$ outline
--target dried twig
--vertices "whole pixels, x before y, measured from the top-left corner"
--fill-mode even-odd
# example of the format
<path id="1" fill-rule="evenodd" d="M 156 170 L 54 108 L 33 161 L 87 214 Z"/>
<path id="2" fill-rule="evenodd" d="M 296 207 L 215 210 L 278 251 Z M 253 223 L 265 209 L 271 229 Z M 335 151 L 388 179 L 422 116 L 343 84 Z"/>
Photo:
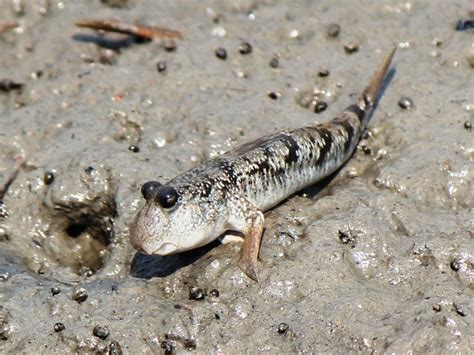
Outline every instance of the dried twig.
<path id="1" fill-rule="evenodd" d="M 139 24 L 132 24 L 123 22 L 116 20 L 82 20 L 75 23 L 76 26 L 97 30 L 101 30 L 126 34 L 145 39 L 152 39 L 156 37 L 161 38 L 182 38 L 182 33 L 178 31 L 166 28 Z"/>

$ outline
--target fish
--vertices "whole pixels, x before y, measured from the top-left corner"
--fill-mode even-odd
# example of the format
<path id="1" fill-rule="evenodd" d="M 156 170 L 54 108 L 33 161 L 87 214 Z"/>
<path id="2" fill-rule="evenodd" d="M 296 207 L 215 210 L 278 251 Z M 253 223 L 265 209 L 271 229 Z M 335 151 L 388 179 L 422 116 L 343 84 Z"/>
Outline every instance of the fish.
<path id="1" fill-rule="evenodd" d="M 265 212 L 304 188 L 314 184 L 335 172 L 348 161 L 355 151 L 363 133 L 367 128 L 370 117 L 397 48 L 393 47 L 387 54 L 358 99 L 338 116 L 327 122 L 267 135 L 240 146 L 181 174 L 164 184 L 157 181 L 148 181 L 141 186 L 141 193 L 145 202 L 138 212 L 130 227 L 130 242 L 133 248 L 150 255 L 168 255 L 183 252 L 203 246 L 219 238 L 224 243 L 238 240 L 243 242 L 238 266 L 247 276 L 258 282 L 258 257 L 264 228 Z"/>

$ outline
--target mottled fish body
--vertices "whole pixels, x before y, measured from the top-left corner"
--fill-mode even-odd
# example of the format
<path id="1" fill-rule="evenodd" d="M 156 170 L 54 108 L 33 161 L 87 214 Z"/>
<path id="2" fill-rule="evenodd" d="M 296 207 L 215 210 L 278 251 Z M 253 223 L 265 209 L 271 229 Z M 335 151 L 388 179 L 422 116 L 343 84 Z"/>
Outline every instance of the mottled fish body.
<path id="1" fill-rule="evenodd" d="M 174 178 L 164 185 L 152 180 L 142 186 L 142 193 L 146 201 L 132 225 L 130 241 L 134 247 L 149 254 L 168 255 L 202 246 L 217 238 L 227 231 L 240 232 L 244 238 L 240 266 L 247 275 L 256 280 L 257 276 L 256 264 L 263 230 L 263 212 L 300 190 L 319 181 L 337 170 L 351 157 L 367 125 L 369 116 L 395 52 L 395 47 L 387 56 L 356 103 L 350 106 L 337 117 L 325 123 L 282 132 L 260 138 L 235 149 L 186 172 Z"/>

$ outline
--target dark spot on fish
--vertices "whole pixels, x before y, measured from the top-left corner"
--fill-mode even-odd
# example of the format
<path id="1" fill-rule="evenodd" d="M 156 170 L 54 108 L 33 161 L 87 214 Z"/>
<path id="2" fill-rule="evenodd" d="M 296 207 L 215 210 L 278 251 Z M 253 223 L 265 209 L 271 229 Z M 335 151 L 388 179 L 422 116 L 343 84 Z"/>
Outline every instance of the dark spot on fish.
<path id="1" fill-rule="evenodd" d="M 316 164 L 319 164 L 323 162 L 326 156 L 330 151 L 332 147 L 333 139 L 332 135 L 327 129 L 323 128 L 322 127 L 319 131 L 321 139 L 321 145 L 319 151 L 319 155 Z"/>
<path id="2" fill-rule="evenodd" d="M 224 172 L 225 175 L 232 184 L 236 184 L 237 180 L 237 176 L 235 170 L 233 166 L 230 162 L 226 161 L 222 161 L 220 162 L 219 163 L 219 169 Z"/>
<path id="3" fill-rule="evenodd" d="M 288 154 L 287 154 L 285 159 L 286 163 L 290 164 L 295 163 L 298 161 L 298 151 L 300 151 L 300 148 L 298 144 L 294 138 L 290 136 L 286 136 L 282 141 L 284 145 L 288 148 Z"/>
<path id="4" fill-rule="evenodd" d="M 353 126 L 346 120 L 342 122 L 342 125 L 344 129 L 347 133 L 347 138 L 345 142 L 344 143 L 344 150 L 347 152 L 351 146 L 351 144 L 353 140 L 355 131 Z"/>

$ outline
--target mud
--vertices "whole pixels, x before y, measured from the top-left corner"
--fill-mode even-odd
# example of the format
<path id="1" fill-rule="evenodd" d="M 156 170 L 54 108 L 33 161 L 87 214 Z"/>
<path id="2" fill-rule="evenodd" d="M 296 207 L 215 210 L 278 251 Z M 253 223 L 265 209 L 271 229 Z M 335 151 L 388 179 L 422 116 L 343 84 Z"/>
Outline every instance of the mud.
<path id="1" fill-rule="evenodd" d="M 472 29 L 455 30 L 459 20 L 467 21 L 473 8 L 469 1 L 320 1 L 316 2 L 188 1 L 0 1 L 0 24 L 18 23 L 18 27 L 0 32 L 0 79 L 7 90 L 0 90 L 0 266 L 0 352 L 5 353 L 79 353 L 260 352 L 446 352 L 473 353 L 474 338 L 473 157 L 474 92 L 472 88 L 474 43 Z M 354 100 L 387 50 L 395 43 L 399 48 L 386 86 L 370 124 L 370 130 L 352 159 L 336 176 L 291 198 L 267 213 L 258 284 L 246 278 L 237 267 L 240 246 L 214 243 L 201 249 L 167 257 L 151 257 L 134 252 L 128 241 L 129 225 L 142 201 L 139 187 L 150 179 L 162 181 L 238 145 L 268 133 L 328 120 Z M 163 40 L 138 41 L 126 35 L 102 33 L 73 26 L 77 20 L 103 18 L 142 23 L 182 31 L 173 51 Z M 240 53 L 243 41 L 251 44 L 251 53 Z M 217 58 L 216 48 L 226 49 L 227 58 Z M 164 71 L 157 69 L 157 62 L 166 63 Z"/>

